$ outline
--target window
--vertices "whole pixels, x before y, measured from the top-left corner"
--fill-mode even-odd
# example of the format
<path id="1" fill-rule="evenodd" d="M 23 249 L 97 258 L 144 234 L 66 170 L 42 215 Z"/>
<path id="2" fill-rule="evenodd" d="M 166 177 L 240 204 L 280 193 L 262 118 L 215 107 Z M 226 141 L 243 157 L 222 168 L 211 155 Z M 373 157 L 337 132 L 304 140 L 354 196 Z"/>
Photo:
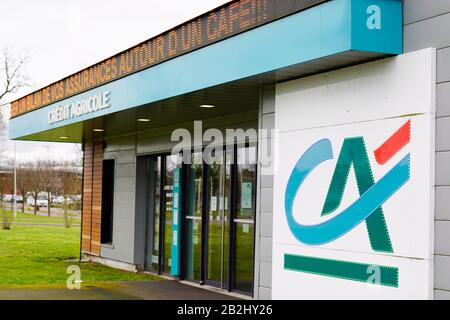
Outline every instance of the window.
<path id="1" fill-rule="evenodd" d="M 101 244 L 112 244 L 113 230 L 113 215 L 114 193 L 114 176 L 115 160 L 103 160 L 102 187 L 102 199 L 101 222 Z"/>

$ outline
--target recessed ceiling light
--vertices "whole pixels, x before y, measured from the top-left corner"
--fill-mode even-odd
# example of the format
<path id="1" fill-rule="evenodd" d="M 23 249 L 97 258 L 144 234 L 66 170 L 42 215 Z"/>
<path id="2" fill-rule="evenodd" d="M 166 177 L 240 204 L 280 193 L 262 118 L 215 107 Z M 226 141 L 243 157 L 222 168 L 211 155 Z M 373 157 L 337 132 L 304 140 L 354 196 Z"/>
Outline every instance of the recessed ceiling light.
<path id="1" fill-rule="evenodd" d="M 99 129 L 93 129 L 94 132 L 103 132 L 104 130 L 105 129 L 101 129 L 97 128 Z"/>
<path id="2" fill-rule="evenodd" d="M 67 136 L 61 136 L 58 138 L 63 139 L 69 139 L 69 137 Z"/>
<path id="3" fill-rule="evenodd" d="M 141 118 L 136 120 L 139 122 L 150 122 L 151 120 L 147 118 Z"/>
<path id="4" fill-rule="evenodd" d="M 214 105 L 203 104 L 203 105 L 198 106 L 201 108 L 213 108 L 216 106 Z"/>

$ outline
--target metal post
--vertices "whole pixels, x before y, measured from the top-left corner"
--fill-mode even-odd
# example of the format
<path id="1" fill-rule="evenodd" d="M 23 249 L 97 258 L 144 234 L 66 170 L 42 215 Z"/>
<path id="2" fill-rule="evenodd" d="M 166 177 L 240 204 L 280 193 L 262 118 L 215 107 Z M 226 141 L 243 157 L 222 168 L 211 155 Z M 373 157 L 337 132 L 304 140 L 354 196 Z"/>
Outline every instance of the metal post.
<path id="1" fill-rule="evenodd" d="M 16 160 L 16 142 L 14 139 L 13 143 L 14 149 L 14 165 L 13 163 L 14 171 L 13 177 L 14 181 L 14 189 L 13 202 L 14 200 L 13 209 L 13 215 L 15 219 L 17 215 L 17 189 L 16 191 L 17 183 L 17 179 Z"/>

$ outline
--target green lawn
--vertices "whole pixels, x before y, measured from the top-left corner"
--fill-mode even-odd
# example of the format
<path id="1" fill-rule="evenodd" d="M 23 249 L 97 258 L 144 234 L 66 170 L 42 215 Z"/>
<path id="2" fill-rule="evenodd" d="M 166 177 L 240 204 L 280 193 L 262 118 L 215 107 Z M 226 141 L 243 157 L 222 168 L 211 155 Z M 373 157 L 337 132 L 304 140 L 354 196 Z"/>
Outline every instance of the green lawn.
<path id="1" fill-rule="evenodd" d="M 50 216 L 52 217 L 36 215 L 28 213 L 17 212 L 17 215 L 15 220 L 13 221 L 20 223 L 29 223 L 50 224 L 64 224 L 64 217 L 62 216 Z M 80 218 L 79 216 L 75 216 L 73 217 L 72 218 L 72 224 L 75 226 L 80 224 Z"/>
<path id="2" fill-rule="evenodd" d="M 100 282 L 108 282 L 142 280 L 156 280 L 161 278 L 152 275 L 132 273 L 118 270 L 93 263 L 68 262 L 67 259 L 79 259 L 80 227 L 67 228 L 54 226 L 49 227 L 13 225 L 11 230 L 0 229 L 0 288 L 23 287 L 65 287 L 67 278 L 71 275 L 66 273 L 68 266 L 73 265 L 79 265 L 81 273 L 82 286 L 90 285 Z M 54 218 L 33 216 L 33 220 L 38 219 L 44 223 L 50 223 Z"/>

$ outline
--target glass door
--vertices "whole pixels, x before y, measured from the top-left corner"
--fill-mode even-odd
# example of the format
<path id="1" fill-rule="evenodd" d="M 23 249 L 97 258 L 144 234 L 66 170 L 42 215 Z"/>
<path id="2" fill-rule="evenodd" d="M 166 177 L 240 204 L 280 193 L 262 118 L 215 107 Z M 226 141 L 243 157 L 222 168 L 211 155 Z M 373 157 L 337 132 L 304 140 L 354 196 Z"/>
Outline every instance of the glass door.
<path id="1" fill-rule="evenodd" d="M 163 184 L 164 196 L 163 221 L 164 222 L 163 227 L 162 233 L 163 239 L 163 260 L 162 273 L 170 274 L 171 270 L 172 262 L 172 221 L 173 199 L 174 171 L 178 165 L 179 157 L 177 156 L 168 155 L 164 157 L 164 172 L 165 172 Z"/>
<path id="2" fill-rule="evenodd" d="M 203 198 L 204 194 L 203 189 L 203 175 L 204 171 L 203 169 L 202 152 L 194 152 L 192 155 L 192 164 L 189 166 L 187 178 L 187 193 L 188 201 L 186 217 L 186 273 L 185 278 L 192 281 L 198 282 L 202 281 L 201 267 L 202 251 L 202 227 L 203 205 Z"/>
<path id="3" fill-rule="evenodd" d="M 160 218 L 161 198 L 161 170 L 162 168 L 161 157 L 153 157 L 147 159 L 148 170 L 147 181 L 148 202 L 147 224 L 146 222 L 147 231 L 146 254 L 146 270 L 156 272 L 160 272 L 160 232 L 161 222 Z"/>
<path id="4" fill-rule="evenodd" d="M 254 226 L 256 198 L 256 146 L 250 146 L 242 147 L 234 146 L 229 149 L 221 149 L 207 159 L 203 159 L 203 152 L 192 152 L 192 164 L 186 166 L 187 191 L 185 225 L 185 268 L 184 279 L 215 286 L 225 290 L 241 292 L 247 294 L 251 294 L 253 290 L 254 246 Z"/>
<path id="5" fill-rule="evenodd" d="M 228 162 L 231 160 L 231 155 L 221 149 L 209 158 L 208 165 L 208 195 L 207 199 L 209 203 L 207 213 L 207 221 L 206 262 L 206 271 L 205 278 L 206 282 L 224 289 L 228 288 L 229 234 L 230 230 L 229 226 L 230 218 L 231 184 L 231 166 Z"/>
<path id="6" fill-rule="evenodd" d="M 151 271 L 168 274 L 171 274 L 172 256 L 172 238 L 173 240 L 172 227 L 173 195 L 174 175 L 174 170 L 178 167 L 181 162 L 179 156 L 166 155 L 162 156 L 149 157 L 149 173 L 148 190 L 149 194 L 148 211 L 147 251 L 146 268 Z"/>
<path id="7" fill-rule="evenodd" d="M 243 148 L 237 148 L 236 179 L 236 207 L 233 219 L 234 247 L 234 261 L 232 289 L 246 293 L 252 293 L 253 289 L 254 251 L 254 229 L 256 198 L 256 145 Z"/>

